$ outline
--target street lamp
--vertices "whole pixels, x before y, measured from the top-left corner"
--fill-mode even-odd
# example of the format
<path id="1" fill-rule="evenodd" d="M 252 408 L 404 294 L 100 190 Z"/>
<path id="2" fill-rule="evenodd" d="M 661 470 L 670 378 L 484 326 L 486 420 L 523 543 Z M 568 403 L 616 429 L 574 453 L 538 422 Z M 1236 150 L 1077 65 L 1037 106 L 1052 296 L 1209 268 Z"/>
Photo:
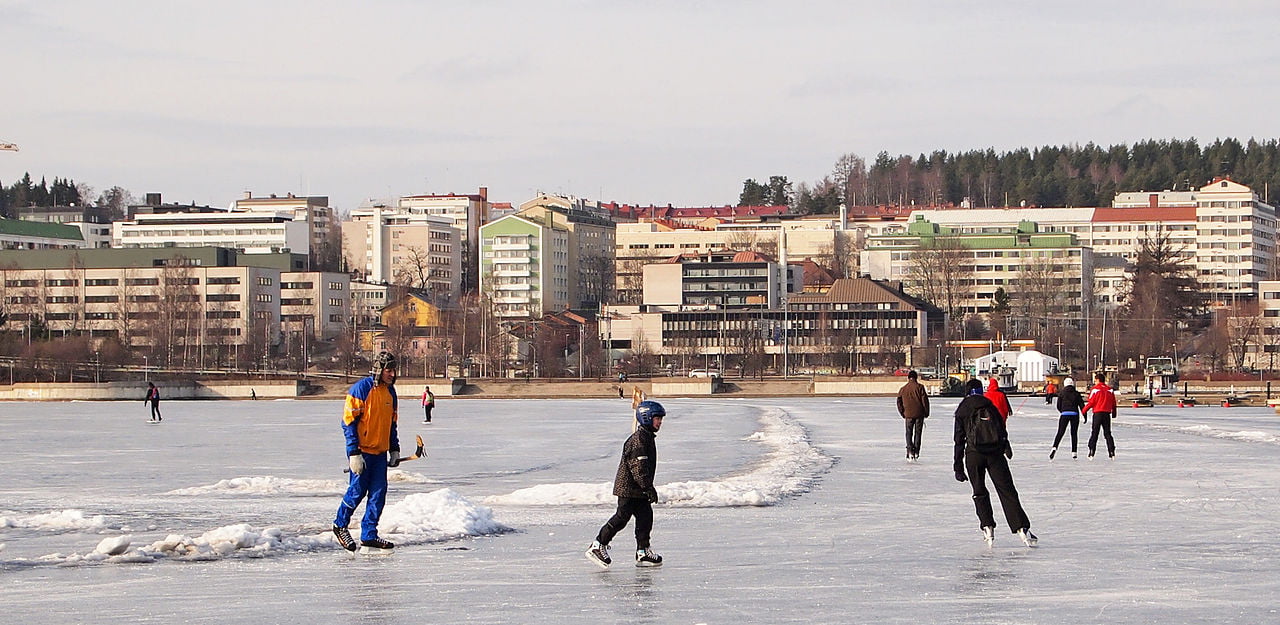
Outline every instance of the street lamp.
<path id="1" fill-rule="evenodd" d="M 149 356 L 144 355 L 144 381 L 149 381 Z"/>

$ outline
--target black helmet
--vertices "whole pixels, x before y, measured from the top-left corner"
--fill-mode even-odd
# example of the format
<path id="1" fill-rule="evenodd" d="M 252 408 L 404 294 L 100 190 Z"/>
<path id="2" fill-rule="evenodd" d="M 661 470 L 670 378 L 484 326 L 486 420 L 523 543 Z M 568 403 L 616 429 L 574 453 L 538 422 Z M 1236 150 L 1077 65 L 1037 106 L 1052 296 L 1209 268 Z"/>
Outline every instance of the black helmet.
<path id="1" fill-rule="evenodd" d="M 642 426 L 652 427 L 653 423 L 653 419 L 665 417 L 666 413 L 664 407 L 656 401 L 647 400 L 639 403 L 636 409 L 635 414 L 636 421 Z"/>
<path id="2" fill-rule="evenodd" d="M 385 350 L 378 353 L 371 362 L 371 374 L 375 376 L 380 375 L 383 369 L 397 369 L 397 361 L 395 356 L 388 351 Z"/>

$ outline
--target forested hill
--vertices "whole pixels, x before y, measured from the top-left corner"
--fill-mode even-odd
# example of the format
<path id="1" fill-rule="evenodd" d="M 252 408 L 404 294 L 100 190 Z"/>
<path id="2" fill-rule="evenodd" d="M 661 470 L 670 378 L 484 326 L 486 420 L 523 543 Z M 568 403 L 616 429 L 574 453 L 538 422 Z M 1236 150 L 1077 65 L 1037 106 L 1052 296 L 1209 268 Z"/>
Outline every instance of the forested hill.
<path id="1" fill-rule="evenodd" d="M 830 175 L 815 183 L 800 183 L 791 195 L 792 207 L 803 213 L 837 213 L 842 194 L 848 206 L 958 204 L 967 198 L 975 207 L 1028 205 L 1058 207 L 1109 206 L 1116 192 L 1195 189 L 1222 175 L 1251 187 L 1266 201 L 1272 189 L 1280 196 L 1280 141 L 1272 139 L 1240 141 L 1229 137 L 1203 146 L 1196 140 L 1145 140 L 1131 145 L 1121 144 L 1104 147 L 1095 144 L 1016 149 L 1000 153 L 992 149 L 952 153 L 941 150 L 917 156 L 892 156 L 883 151 L 870 163 L 854 153 L 838 158 Z"/>

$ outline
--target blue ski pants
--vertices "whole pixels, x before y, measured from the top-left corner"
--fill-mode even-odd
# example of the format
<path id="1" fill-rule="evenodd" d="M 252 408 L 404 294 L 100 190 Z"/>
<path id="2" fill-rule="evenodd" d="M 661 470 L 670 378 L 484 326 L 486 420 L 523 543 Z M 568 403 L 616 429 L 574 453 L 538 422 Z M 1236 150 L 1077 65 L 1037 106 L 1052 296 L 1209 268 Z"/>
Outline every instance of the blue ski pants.
<path id="1" fill-rule="evenodd" d="M 385 504 L 387 489 L 387 457 L 385 453 L 375 454 L 362 453 L 366 468 L 363 473 L 350 475 L 349 486 L 338 509 L 334 525 L 340 527 L 348 527 L 355 510 L 363 499 L 367 498 L 364 514 L 361 525 L 361 540 L 372 540 L 378 538 L 377 526 Z"/>

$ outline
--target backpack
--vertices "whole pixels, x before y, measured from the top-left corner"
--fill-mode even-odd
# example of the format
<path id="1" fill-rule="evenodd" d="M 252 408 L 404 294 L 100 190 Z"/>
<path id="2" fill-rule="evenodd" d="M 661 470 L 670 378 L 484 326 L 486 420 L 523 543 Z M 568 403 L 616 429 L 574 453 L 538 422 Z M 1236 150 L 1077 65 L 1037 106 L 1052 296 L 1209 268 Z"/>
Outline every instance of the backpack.
<path id="1" fill-rule="evenodd" d="M 1003 449 L 1003 438 L 1001 434 L 999 425 L 1001 421 L 1001 417 L 993 406 L 983 406 L 970 418 L 966 435 L 967 442 L 976 450 L 983 453 L 1000 453 Z"/>

